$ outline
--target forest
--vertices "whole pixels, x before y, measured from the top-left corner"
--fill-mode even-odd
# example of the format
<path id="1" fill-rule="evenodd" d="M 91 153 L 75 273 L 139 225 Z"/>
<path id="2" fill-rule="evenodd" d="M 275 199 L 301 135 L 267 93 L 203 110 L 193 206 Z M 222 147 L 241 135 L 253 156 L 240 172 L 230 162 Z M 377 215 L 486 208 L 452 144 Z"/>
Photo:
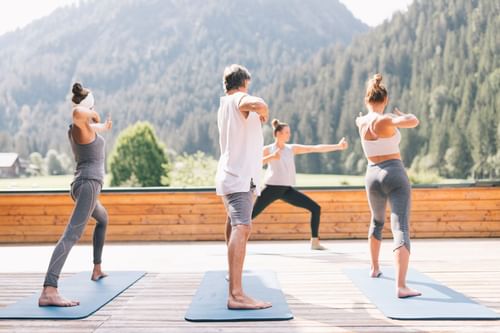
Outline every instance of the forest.
<path id="1" fill-rule="evenodd" d="M 309 144 L 336 142 L 343 136 L 348 138 L 351 149 L 342 153 L 303 156 L 297 159 L 298 172 L 348 174 L 362 174 L 366 165 L 354 121 L 357 115 L 366 110 L 363 101 L 366 81 L 374 74 L 380 72 L 389 91 L 390 101 L 387 112 L 396 106 L 403 111 L 415 114 L 421 120 L 418 129 L 404 130 L 401 149 L 405 164 L 415 172 L 432 173 L 451 178 L 500 178 L 500 72 L 499 59 L 500 3 L 496 1 L 462 0 L 417 0 L 403 13 L 398 13 L 381 25 L 371 29 L 357 19 L 337 0 L 190 1 L 188 5 L 180 0 L 83 1 L 75 6 L 60 9 L 22 29 L 0 36 L 0 145 L 2 151 L 14 151 L 26 158 L 35 151 L 45 156 L 50 149 L 70 154 L 65 134 L 70 119 L 70 86 L 76 80 L 93 89 L 98 111 L 113 118 L 114 132 L 107 136 L 109 152 L 121 130 L 139 121 L 150 122 L 168 151 L 191 154 L 201 151 L 217 159 L 219 153 L 216 122 L 217 102 L 222 93 L 222 71 L 229 63 L 241 63 L 251 70 L 252 78 L 251 93 L 264 97 L 269 104 L 271 117 L 291 124 L 293 142 Z M 266 143 L 272 140 L 270 126 L 265 125 Z"/>

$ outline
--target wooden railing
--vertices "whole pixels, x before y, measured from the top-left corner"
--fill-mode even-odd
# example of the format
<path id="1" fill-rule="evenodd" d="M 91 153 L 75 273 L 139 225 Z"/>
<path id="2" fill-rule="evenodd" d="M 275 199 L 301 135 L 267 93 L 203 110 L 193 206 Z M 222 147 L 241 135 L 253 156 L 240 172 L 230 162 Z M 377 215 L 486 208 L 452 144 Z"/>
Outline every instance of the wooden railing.
<path id="1" fill-rule="evenodd" d="M 220 198 L 215 195 L 213 189 L 199 190 L 132 189 L 128 190 L 104 190 L 99 199 L 107 209 L 110 218 L 107 235 L 107 241 L 155 241 L 178 240 L 224 240 L 225 211 Z M 465 186 L 461 187 L 414 188 L 412 194 L 411 235 L 415 238 L 461 237 L 500 237 L 500 187 L 493 186 L 485 187 Z M 73 208 L 73 203 L 66 191 L 38 192 L 17 192 L 1 191 L 0 196 L 0 243 L 32 243 L 57 241 L 64 229 Z M 322 206 L 320 237 L 324 239 L 366 238 L 370 215 L 364 188 L 350 188 L 306 189 L 302 190 Z M 306 239 L 310 237 L 309 218 L 308 212 L 279 201 L 268 207 L 253 223 L 252 239 L 266 240 L 289 239 Z M 94 221 L 90 221 L 82 240 L 87 242 L 91 240 Z M 391 238 L 388 213 L 384 237 Z"/>

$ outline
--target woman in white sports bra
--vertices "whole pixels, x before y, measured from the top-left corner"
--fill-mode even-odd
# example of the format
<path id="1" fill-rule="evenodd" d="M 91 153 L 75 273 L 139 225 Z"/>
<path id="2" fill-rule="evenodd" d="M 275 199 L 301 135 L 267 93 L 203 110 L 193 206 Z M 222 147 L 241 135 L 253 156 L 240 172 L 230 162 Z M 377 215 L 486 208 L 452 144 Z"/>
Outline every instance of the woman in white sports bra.
<path id="1" fill-rule="evenodd" d="M 263 152 L 263 163 L 268 165 L 266 170 L 265 179 L 265 187 L 253 206 L 252 219 L 258 215 L 269 205 L 276 200 L 280 199 L 294 206 L 300 207 L 309 210 L 311 214 L 310 224 L 311 230 L 311 249 L 316 250 L 326 250 L 319 242 L 320 206 L 310 198 L 294 188 L 296 174 L 294 156 L 300 154 L 329 152 L 346 149 L 349 145 L 344 137 L 336 144 L 305 145 L 293 144 L 287 144 L 290 138 L 290 127 L 285 123 L 281 123 L 275 118 L 272 123 L 275 140 L 273 144 L 264 147 Z"/>
<path id="2" fill-rule="evenodd" d="M 368 161 L 366 176 L 366 190 L 372 217 L 368 235 L 371 258 L 371 268 L 370 277 L 377 278 L 382 275 L 379 265 L 379 255 L 382 238 L 382 232 L 385 220 L 385 213 L 387 201 L 389 201 L 391 210 L 391 228 L 394 240 L 393 252 L 395 257 L 396 291 L 397 297 L 402 298 L 422 295 L 421 293 L 408 287 L 406 283 L 406 275 L 408 268 L 410 252 L 409 222 L 411 198 L 411 186 L 401 159 L 399 148 L 401 136 L 398 128 L 415 128 L 419 123 L 418 119 L 412 114 L 405 114 L 395 108 L 393 114 L 383 114 L 388 102 L 387 88 L 381 84 L 382 74 L 376 74 L 368 83 L 365 100 L 368 111 L 367 115 L 360 114 L 356 121 L 361 138 L 363 150 Z"/>

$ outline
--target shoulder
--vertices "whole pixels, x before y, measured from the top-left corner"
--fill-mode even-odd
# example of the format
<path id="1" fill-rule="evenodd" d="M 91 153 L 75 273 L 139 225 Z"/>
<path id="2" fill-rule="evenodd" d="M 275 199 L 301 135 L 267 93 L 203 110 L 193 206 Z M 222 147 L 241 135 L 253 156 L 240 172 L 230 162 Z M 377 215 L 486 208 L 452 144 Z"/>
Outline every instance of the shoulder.
<path id="1" fill-rule="evenodd" d="M 381 115 L 377 115 L 374 119 L 373 122 L 373 126 L 376 127 L 382 127 L 393 126 L 393 116 L 389 114 L 385 114 Z"/>
<path id="2" fill-rule="evenodd" d="M 236 104 L 238 106 L 242 103 L 247 96 L 250 96 L 246 93 L 242 92 L 237 92 L 231 95 L 232 99 Z"/>
<path id="3" fill-rule="evenodd" d="M 73 107 L 72 112 L 72 116 L 73 124 L 78 126 L 79 125 L 88 121 L 88 109 L 85 108 L 80 106 L 75 106 L 77 107 Z"/>

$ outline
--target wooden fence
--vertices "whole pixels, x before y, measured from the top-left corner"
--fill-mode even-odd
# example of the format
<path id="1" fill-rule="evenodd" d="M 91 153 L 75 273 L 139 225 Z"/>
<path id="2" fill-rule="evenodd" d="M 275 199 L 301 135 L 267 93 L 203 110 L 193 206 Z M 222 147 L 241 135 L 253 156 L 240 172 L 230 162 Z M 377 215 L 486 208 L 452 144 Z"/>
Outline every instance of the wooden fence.
<path id="1" fill-rule="evenodd" d="M 187 190 L 133 189 L 128 190 L 104 190 L 100 199 L 108 211 L 110 219 L 107 236 L 107 241 L 157 241 L 180 240 L 224 240 L 225 211 L 220 198 L 215 195 L 213 190 Z M 415 238 L 468 237 L 500 237 L 500 187 L 483 187 L 465 186 L 461 187 L 414 188 L 412 194 L 411 235 Z M 73 203 L 66 191 L 40 192 L 15 192 L 1 191 L 0 196 L 0 243 L 32 243 L 55 242 L 63 231 L 73 208 Z M 366 238 L 370 216 L 364 188 L 319 188 L 303 190 L 322 206 L 320 237 L 326 239 Z M 308 212 L 279 201 L 268 207 L 254 222 L 252 239 L 267 240 L 290 239 L 306 239 L 310 237 L 309 218 Z M 90 242 L 94 221 L 90 221 L 82 240 Z M 386 223 L 385 237 L 390 238 L 390 223 Z"/>

